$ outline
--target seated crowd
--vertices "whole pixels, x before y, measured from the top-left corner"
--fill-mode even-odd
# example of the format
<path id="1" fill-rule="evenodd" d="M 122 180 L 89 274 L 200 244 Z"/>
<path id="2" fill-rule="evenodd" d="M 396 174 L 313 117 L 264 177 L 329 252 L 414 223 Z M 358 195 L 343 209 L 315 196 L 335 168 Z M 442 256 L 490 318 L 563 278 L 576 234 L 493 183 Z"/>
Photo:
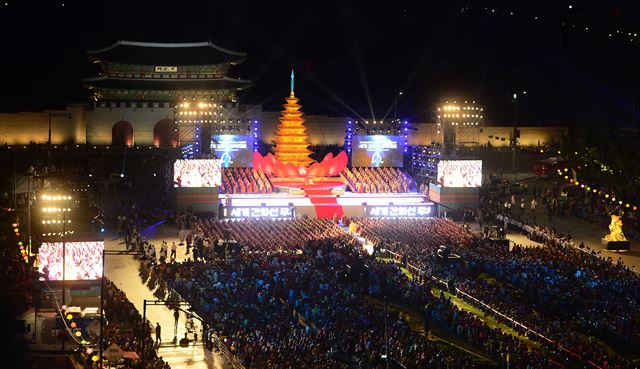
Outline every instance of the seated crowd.
<path id="1" fill-rule="evenodd" d="M 555 366 L 538 351 L 532 351 L 512 337 L 489 327 L 469 313 L 460 310 L 442 295 L 432 295 L 430 282 L 409 279 L 396 264 L 383 262 L 360 252 L 355 240 L 344 233 L 337 232 L 337 226 L 323 220 L 299 219 L 286 221 L 254 221 L 230 222 L 230 236 L 235 239 L 244 238 L 248 242 L 241 252 L 205 262 L 188 261 L 163 265 L 159 270 L 167 284 L 193 303 L 197 310 L 230 345 L 231 351 L 242 357 L 248 368 L 345 368 L 356 364 L 363 368 L 385 367 L 381 355 L 386 350 L 384 336 L 385 315 L 381 305 L 385 297 L 394 303 L 419 307 L 426 319 L 454 333 L 469 344 L 482 350 L 489 356 L 503 363 L 510 357 L 512 368 L 546 368 Z M 397 315 L 389 314 L 387 331 L 390 357 L 409 368 L 468 368 L 477 366 L 471 358 L 460 352 L 453 353 L 435 344 Z M 438 242 L 452 243 L 446 236 L 449 225 L 447 221 L 439 221 L 442 226 Z M 222 222 L 203 221 L 202 227 L 221 227 Z M 291 242 L 275 246 L 271 243 L 284 237 Z"/>
<path id="2" fill-rule="evenodd" d="M 350 169 L 346 167 L 343 173 L 348 181 L 350 189 L 354 192 L 365 193 L 404 193 L 416 190 L 416 184 L 410 176 L 399 168 L 381 167 L 354 167 Z"/>
<path id="3" fill-rule="evenodd" d="M 251 249 L 292 250 L 310 240 L 338 237 L 343 234 L 342 230 L 330 220 L 326 219 L 297 218 L 292 220 L 251 219 L 226 222 L 220 222 L 214 219 L 204 219 L 195 224 L 195 234 L 207 238 L 221 240 L 226 230 L 232 237 L 246 248 Z M 269 240 L 267 245 L 264 240 Z"/>
<path id="4" fill-rule="evenodd" d="M 261 170 L 257 170 L 253 168 L 223 168 L 221 175 L 222 177 L 222 183 L 220 187 L 220 193 L 240 194 L 247 193 L 263 193 L 261 194 L 271 193 L 273 190 L 272 184 Z"/>
<path id="5" fill-rule="evenodd" d="M 382 221 L 366 219 L 361 222 L 363 236 L 377 242 L 379 246 L 406 256 L 406 260 L 424 270 L 426 274 L 452 281 L 459 288 L 493 305 L 499 311 L 552 340 L 551 348 L 556 350 L 565 349 L 580 357 L 583 363 L 591 362 L 603 368 L 624 368 L 633 367 L 631 363 L 620 355 L 608 352 L 596 342 L 595 337 L 605 340 L 623 352 L 631 352 L 639 344 L 640 314 L 637 309 L 640 301 L 640 278 L 621 263 L 601 258 L 593 252 L 587 253 L 554 240 L 545 247 L 515 247 L 511 250 L 498 247 L 450 221 L 440 219 L 420 220 L 390 220 Z M 453 240 L 448 244 L 464 261 L 453 265 L 434 262 L 434 251 L 442 242 L 442 230 Z M 521 327 L 515 327 L 524 335 L 531 333 Z"/>

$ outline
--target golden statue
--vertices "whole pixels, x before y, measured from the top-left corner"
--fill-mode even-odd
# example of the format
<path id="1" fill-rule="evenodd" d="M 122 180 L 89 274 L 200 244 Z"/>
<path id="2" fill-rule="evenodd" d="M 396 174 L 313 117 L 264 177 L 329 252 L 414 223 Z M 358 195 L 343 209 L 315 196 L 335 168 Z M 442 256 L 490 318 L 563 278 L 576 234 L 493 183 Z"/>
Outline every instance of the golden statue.
<path id="1" fill-rule="evenodd" d="M 603 238 L 608 241 L 627 241 L 622 231 L 622 227 L 623 223 L 619 216 L 611 214 L 611 222 L 609 226 L 610 233 Z"/>

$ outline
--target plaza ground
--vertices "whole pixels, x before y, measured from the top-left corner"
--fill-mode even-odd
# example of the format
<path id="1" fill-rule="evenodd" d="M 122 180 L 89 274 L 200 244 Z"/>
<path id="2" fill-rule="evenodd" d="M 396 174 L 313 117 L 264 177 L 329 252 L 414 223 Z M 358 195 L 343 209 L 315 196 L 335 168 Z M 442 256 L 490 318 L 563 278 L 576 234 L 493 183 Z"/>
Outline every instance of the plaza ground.
<path id="1" fill-rule="evenodd" d="M 174 336 L 174 322 L 173 311 L 164 306 L 147 306 L 147 317 L 154 327 L 157 321 L 162 327 L 162 343 L 159 349 L 159 355 L 171 365 L 172 369 L 196 368 L 219 369 L 225 369 L 230 367 L 219 354 L 205 349 L 202 344 L 200 331 L 198 344 L 192 344 L 188 347 L 181 347 L 172 343 Z M 543 207 L 539 207 L 536 213 L 538 224 L 555 228 L 560 233 L 569 233 L 573 238 L 576 245 L 582 242 L 589 248 L 597 252 L 601 257 L 610 258 L 614 261 L 619 259 L 632 269 L 639 270 L 640 266 L 640 244 L 636 241 L 632 241 L 632 251 L 617 253 L 604 250 L 600 242 L 601 237 L 608 233 L 606 228 L 571 215 L 561 216 L 554 216 L 549 220 Z M 138 274 L 139 262 L 134 256 L 126 255 L 122 256 L 107 256 L 105 263 L 105 275 L 124 291 L 135 306 L 142 313 L 144 300 L 156 300 L 151 291 L 142 282 Z M 143 230 L 144 236 L 159 249 L 162 240 L 166 240 L 170 246 L 173 241 L 179 244 L 178 234 L 175 227 L 165 224 L 151 226 Z M 528 239 L 525 235 L 517 232 L 509 231 L 507 236 L 513 243 L 530 247 L 540 247 L 544 245 Z M 106 237 L 105 246 L 108 250 L 125 250 L 122 241 L 112 236 Z M 185 335 L 185 315 L 181 313 L 177 331 L 177 340 Z M 185 255 L 186 246 L 179 246 L 177 252 L 177 261 L 184 261 L 190 255 Z M 477 229 L 477 224 L 472 224 L 472 228 Z M 150 333 L 155 339 L 155 331 Z"/>
<path id="2" fill-rule="evenodd" d="M 146 312 L 147 318 L 154 328 L 158 322 L 161 327 L 161 344 L 157 354 L 170 364 L 172 369 L 226 369 L 230 367 L 218 353 L 207 350 L 203 345 L 201 325 L 196 321 L 198 336 L 198 341 L 195 345 L 192 341 L 188 347 L 183 347 L 173 344 L 174 334 L 174 320 L 173 311 L 161 304 L 161 306 L 147 306 Z M 105 262 L 105 275 L 126 293 L 127 297 L 142 315 L 144 300 L 158 300 L 143 282 L 138 274 L 140 262 L 134 256 L 128 255 L 108 256 Z M 145 235 L 151 243 L 156 245 L 158 252 L 161 241 L 166 240 L 170 246 L 173 241 L 179 242 L 176 229 L 168 226 L 161 225 L 151 229 L 146 229 Z M 112 235 L 105 237 L 105 249 L 110 250 L 125 250 L 123 242 Z M 185 314 L 181 312 L 177 332 L 177 340 L 185 336 L 185 326 L 186 318 Z M 176 261 L 182 261 L 186 259 L 186 246 L 178 246 Z M 155 340 L 155 329 L 150 333 Z"/>
<path id="3" fill-rule="evenodd" d="M 637 240 L 631 240 L 631 250 L 622 252 L 608 251 L 601 243 L 601 239 L 610 232 L 607 227 L 586 220 L 573 215 L 552 215 L 550 219 L 544 206 L 538 198 L 538 206 L 535 212 L 536 224 L 542 226 L 554 228 L 558 234 L 570 234 L 577 247 L 582 241 L 588 249 L 594 251 L 604 258 L 611 258 L 615 263 L 619 259 L 630 268 L 635 271 L 640 271 L 640 242 Z M 546 188 L 552 186 L 554 181 L 532 178 L 532 173 L 521 173 L 522 178 L 528 178 L 523 181 L 529 185 L 529 193 L 533 187 Z M 542 245 L 538 243 L 530 240 L 526 236 L 514 231 L 509 231 L 507 237 L 515 243 L 527 246 Z M 516 206 L 520 205 L 520 200 L 524 195 L 526 207 L 525 213 L 522 219 L 527 222 L 531 217 L 529 206 L 532 196 L 531 194 L 516 194 Z M 512 210 L 512 214 L 516 215 L 519 210 Z M 471 225 L 477 226 L 477 222 Z"/>

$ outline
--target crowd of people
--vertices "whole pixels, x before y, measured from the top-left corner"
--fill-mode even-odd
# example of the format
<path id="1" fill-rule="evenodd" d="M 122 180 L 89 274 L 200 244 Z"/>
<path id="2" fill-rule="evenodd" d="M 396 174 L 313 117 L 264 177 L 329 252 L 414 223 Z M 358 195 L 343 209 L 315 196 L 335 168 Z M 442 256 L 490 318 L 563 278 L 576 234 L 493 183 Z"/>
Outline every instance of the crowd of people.
<path id="1" fill-rule="evenodd" d="M 522 221 L 504 214 L 496 214 L 495 219 L 506 231 L 507 229 L 517 231 L 525 235 L 533 241 L 552 246 L 559 245 L 565 247 L 572 247 L 576 246 L 573 239 L 570 234 L 560 234 L 553 228 L 539 225 L 526 221 Z"/>
<path id="2" fill-rule="evenodd" d="M 438 184 L 443 187 L 480 187 L 482 183 L 482 162 L 479 160 L 442 160 L 438 163 L 437 174 Z"/>
<path id="3" fill-rule="evenodd" d="M 299 218 L 291 220 L 276 220 L 260 219 L 232 222 L 227 224 L 230 228 L 232 237 L 243 245 L 251 249 L 256 248 L 263 249 L 267 248 L 273 250 L 286 250 L 298 247 L 308 241 L 322 239 L 339 237 L 343 232 L 338 226 L 329 219 L 303 218 Z M 265 240 L 270 241 L 265 244 Z"/>
<path id="4" fill-rule="evenodd" d="M 145 368 L 141 368 L 141 359 L 124 359 L 121 363 L 125 369 L 170 369 L 169 364 L 164 361 L 163 358 L 158 356 L 155 344 L 151 336 L 152 329 L 147 321 L 146 333 L 144 337 L 144 348 L 142 348 L 140 339 L 141 335 L 143 322 L 142 317 L 123 291 L 118 288 L 113 282 L 105 278 L 104 283 L 104 300 L 105 304 L 104 309 L 107 324 L 104 329 L 105 339 L 104 345 L 107 347 L 113 343 L 117 344 L 123 351 L 131 351 L 140 353 L 145 352 Z M 91 368 L 91 355 L 85 351 L 86 364 Z"/>
<path id="5" fill-rule="evenodd" d="M 54 281 L 63 280 L 63 261 L 64 259 L 64 278 L 68 280 L 92 280 L 101 278 L 102 274 L 102 262 L 101 258 L 104 247 L 104 242 L 100 241 L 88 241 L 84 242 L 64 242 L 50 242 L 42 243 L 39 248 L 38 259 L 38 267 L 43 279 Z M 63 249 L 65 252 L 65 257 L 63 258 Z"/>
<path id="6" fill-rule="evenodd" d="M 221 185 L 221 166 L 222 164 L 220 160 L 200 159 L 198 160 L 176 160 L 174 163 L 174 178 L 173 182 L 175 187 L 216 187 Z"/>
<path id="7" fill-rule="evenodd" d="M 6 242 L 6 247 L 0 247 L 0 297 L 10 291 L 14 292 L 29 288 L 31 284 L 37 275 L 30 265 L 26 263 L 21 253 L 18 252 L 18 246 L 15 246 L 9 242 Z M 32 304 L 32 300 L 25 294 L 18 294 L 16 293 L 12 299 L 5 299 L 4 304 L 5 308 L 13 313 L 27 310 Z M 23 246 L 22 250 L 26 253 L 26 249 Z"/>
<path id="8" fill-rule="evenodd" d="M 413 179 L 406 173 L 399 168 L 381 167 L 354 167 L 350 169 L 346 167 L 343 173 L 347 179 L 350 188 L 353 192 L 364 193 L 403 193 L 416 190 L 416 185 Z"/>
<path id="9" fill-rule="evenodd" d="M 497 247 L 461 226 L 449 221 L 440 219 L 424 220 L 389 220 L 383 221 L 366 219 L 361 222 L 361 234 L 377 243 L 377 248 L 385 248 L 402 255 L 430 275 L 453 282 L 455 286 L 495 306 L 498 311 L 513 318 L 524 325 L 516 328 L 526 335 L 531 329 L 550 339 L 541 341 L 556 350 L 566 349 L 586 364 L 590 362 L 604 368 L 626 368 L 634 366 L 620 354 L 608 352 L 596 342 L 595 337 L 606 340 L 622 350 L 632 350 L 640 343 L 638 335 L 640 316 L 636 308 L 640 302 L 640 277 L 621 263 L 601 258 L 593 252 L 585 252 L 554 239 L 549 240 L 546 247 L 515 247 L 510 250 Z M 465 262 L 449 264 L 435 261 L 434 250 L 444 241 L 437 236 L 443 231 L 453 239 L 448 245 Z M 495 280 L 493 286 L 478 277 L 484 274 Z"/>
<path id="10" fill-rule="evenodd" d="M 382 365 L 381 354 L 386 350 L 385 341 L 378 339 L 384 336 L 384 311 L 376 308 L 365 302 L 364 293 L 370 291 L 372 296 L 380 298 L 384 292 L 399 291 L 398 286 L 388 286 L 390 280 L 400 280 L 413 291 L 418 289 L 397 269 L 386 267 L 372 259 L 365 261 L 352 244 L 353 240 L 343 234 L 341 238 L 326 238 L 307 241 L 285 250 L 258 249 L 256 244 L 250 252 L 243 252 L 232 258 L 220 259 L 210 263 L 189 262 L 169 265 L 162 276 L 187 299 L 192 300 L 205 317 L 209 318 L 215 330 L 225 337 L 233 352 L 244 359 L 244 364 L 250 368 L 346 368 L 356 363 L 365 368 Z M 411 330 L 406 322 L 396 317 L 388 317 L 389 356 L 412 368 L 470 368 L 470 360 L 463 356 L 448 355 L 422 335 Z"/>
<path id="11" fill-rule="evenodd" d="M 224 168 L 222 171 L 222 183 L 220 189 L 220 193 L 242 194 L 245 193 L 259 193 L 264 194 L 271 193 L 273 190 L 272 184 L 261 170 L 257 170 L 252 168 Z"/>
<path id="12" fill-rule="evenodd" d="M 476 317 L 458 308 L 442 294 L 433 296 L 429 279 L 409 279 L 395 263 L 387 263 L 361 252 L 356 240 L 329 221 L 313 219 L 284 220 L 256 220 L 225 223 L 213 220 L 202 220 L 198 226 L 201 230 L 212 229 L 212 234 L 227 233 L 228 238 L 243 237 L 239 252 L 216 254 L 211 260 L 165 264 L 158 269 L 168 286 L 175 289 L 195 306 L 199 312 L 226 341 L 233 353 L 242 358 L 248 368 L 345 368 L 355 364 L 363 368 L 376 368 L 383 364 L 382 354 L 389 350 L 389 357 L 410 368 L 469 368 L 478 365 L 471 358 L 459 352 L 450 352 L 426 339 L 429 322 L 443 327 L 495 360 L 504 363 L 511 360 L 511 368 L 550 368 L 556 365 L 538 351 L 532 351 L 515 338 L 489 327 Z M 417 331 L 397 315 L 388 314 L 387 340 L 380 340 L 384 335 L 385 312 L 374 303 L 385 301 L 418 307 L 425 320 L 425 330 Z M 417 236 L 416 240 L 429 234 L 432 244 L 472 243 L 474 236 L 458 232 L 455 224 L 443 219 L 433 219 L 434 227 Z M 361 231 L 372 237 L 387 221 L 360 221 Z M 378 239 L 388 241 L 386 237 L 397 237 L 392 232 Z M 412 226 L 401 227 L 408 236 Z M 283 237 L 290 242 L 281 244 L 277 241 Z"/>
<path id="13" fill-rule="evenodd" d="M 627 207 L 626 203 L 620 203 L 620 200 L 614 200 L 617 196 L 615 192 L 611 189 L 605 188 L 599 189 L 609 196 L 607 197 L 601 195 L 603 194 L 590 192 L 578 186 L 570 186 L 567 192 L 567 200 L 574 204 L 573 214 L 594 223 L 605 226 L 610 222 L 610 214 L 616 214 L 620 215 L 623 221 L 623 229 L 626 236 L 640 241 L 640 219 L 632 206 Z"/>

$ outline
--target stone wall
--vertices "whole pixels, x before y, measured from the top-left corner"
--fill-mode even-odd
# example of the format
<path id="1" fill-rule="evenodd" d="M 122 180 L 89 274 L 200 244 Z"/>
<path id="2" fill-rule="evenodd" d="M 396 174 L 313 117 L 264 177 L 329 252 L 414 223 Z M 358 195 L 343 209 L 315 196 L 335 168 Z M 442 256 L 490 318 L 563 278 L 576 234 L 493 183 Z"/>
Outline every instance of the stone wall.
<path id="1" fill-rule="evenodd" d="M 96 107 L 92 110 L 87 112 L 87 128 L 86 132 L 87 142 L 96 145 L 112 145 L 112 129 L 115 124 L 120 121 L 127 121 L 133 126 L 133 144 L 138 145 L 153 145 L 153 130 L 156 123 L 164 119 L 169 119 L 173 120 L 174 112 L 173 108 L 111 107 Z"/>
<path id="2" fill-rule="evenodd" d="M 70 105 L 64 110 L 51 111 L 52 143 L 57 144 L 69 143 L 103 145 L 112 145 L 112 128 L 118 121 L 128 121 L 133 126 L 133 143 L 137 145 L 153 145 L 153 130 L 156 123 L 164 119 L 173 119 L 173 108 L 163 107 L 96 107 L 89 109 L 82 105 Z M 48 139 L 48 130 L 49 110 L 39 112 L 25 112 L 10 114 L 0 114 L 0 144 L 15 145 L 26 145 L 30 143 L 46 143 Z M 304 115 L 311 145 L 343 145 L 347 118 L 318 115 Z M 519 144 L 525 146 L 533 146 L 560 143 L 563 135 L 567 133 L 567 127 L 524 127 L 519 128 L 521 133 Z M 247 118 L 257 117 L 259 121 L 259 139 L 267 143 L 274 141 L 281 112 L 260 112 L 259 107 L 252 107 L 246 111 L 236 112 Z M 438 134 L 435 123 L 410 123 L 409 145 L 430 145 L 433 141 L 442 142 L 442 134 Z M 478 134 L 479 143 L 484 147 L 489 143 L 495 147 L 508 147 L 511 127 L 485 126 Z"/>
<path id="3" fill-rule="evenodd" d="M 47 110 L 35 112 L 24 112 L 4 114 L 0 114 L 0 144 L 13 145 L 27 145 L 31 143 L 40 144 L 47 144 L 49 137 L 49 120 L 51 120 L 51 142 L 55 145 L 67 143 L 85 143 L 85 108 L 81 105 L 68 105 L 66 109 L 54 110 Z"/>

